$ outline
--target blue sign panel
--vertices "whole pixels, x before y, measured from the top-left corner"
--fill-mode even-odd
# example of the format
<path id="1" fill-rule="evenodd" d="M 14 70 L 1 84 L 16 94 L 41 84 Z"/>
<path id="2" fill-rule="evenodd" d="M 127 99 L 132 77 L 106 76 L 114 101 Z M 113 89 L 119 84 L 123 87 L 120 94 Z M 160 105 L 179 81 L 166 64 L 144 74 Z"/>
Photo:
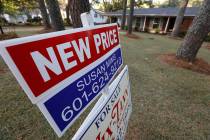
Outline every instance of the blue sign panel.
<path id="1" fill-rule="evenodd" d="M 70 123 L 72 123 L 83 111 L 91 102 L 92 100 L 98 96 L 101 91 L 108 83 L 111 80 L 118 69 L 122 64 L 122 58 L 121 49 L 119 48 L 110 56 L 104 61 L 90 71 L 86 74 L 82 76 L 77 80 L 62 90 L 57 94 L 45 102 L 44 101 L 44 105 L 46 109 L 47 110 L 57 126 L 58 126 L 60 132 L 63 132 L 65 128 L 69 127 Z"/>

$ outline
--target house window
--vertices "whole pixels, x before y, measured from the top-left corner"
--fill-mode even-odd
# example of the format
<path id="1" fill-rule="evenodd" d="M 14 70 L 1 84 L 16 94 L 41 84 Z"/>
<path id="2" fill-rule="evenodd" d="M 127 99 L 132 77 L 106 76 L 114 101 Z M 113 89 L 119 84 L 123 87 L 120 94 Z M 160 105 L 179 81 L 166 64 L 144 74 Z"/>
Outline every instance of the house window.
<path id="1" fill-rule="evenodd" d="M 96 14 L 95 12 L 94 17 L 97 18 L 98 16 L 97 12 Z"/>
<path id="2" fill-rule="evenodd" d="M 160 20 L 160 18 L 154 18 L 153 23 L 153 29 L 155 29 L 159 28 Z"/>

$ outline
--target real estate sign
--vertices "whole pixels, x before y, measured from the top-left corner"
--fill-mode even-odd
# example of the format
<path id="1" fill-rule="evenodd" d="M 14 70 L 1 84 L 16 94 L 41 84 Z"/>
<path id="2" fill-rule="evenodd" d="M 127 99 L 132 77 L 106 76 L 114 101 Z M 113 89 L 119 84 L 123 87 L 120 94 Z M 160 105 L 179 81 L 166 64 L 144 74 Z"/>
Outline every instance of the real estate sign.
<path id="1" fill-rule="evenodd" d="M 120 66 L 121 66 L 122 62 L 121 50 L 119 48 L 116 50 L 114 49 L 108 57 L 100 63 L 96 63 L 89 72 L 83 75 L 78 79 L 74 82 L 63 89 L 54 96 L 48 99 L 49 98 L 47 98 L 42 101 L 38 103 L 38 105 L 40 109 L 48 120 L 51 125 L 59 136 L 63 135 L 64 133 L 88 106 L 99 94 L 101 91 L 108 83 L 112 78 L 117 71 Z"/>
<path id="2" fill-rule="evenodd" d="M 102 25 L 91 27 L 69 30 L 45 34 L 0 42 L 0 53 L 5 61 L 28 96 L 33 103 L 36 103 L 59 137 L 63 134 L 96 97 L 100 95 L 101 91 L 111 80 L 118 70 L 122 65 L 122 57 L 121 48 L 119 41 L 118 29 L 117 24 L 109 24 L 107 25 Z"/>
<path id="3" fill-rule="evenodd" d="M 40 35 L 5 41 L 0 42 L 0 53 L 7 64 L 26 93 L 33 103 L 36 103 L 45 97 L 52 97 L 71 83 L 102 62 L 111 55 L 110 51 L 118 50 L 116 48 L 120 48 L 119 43 L 118 28 L 116 24 L 111 24 L 107 25 L 96 26 L 91 28 L 83 28 L 79 29 L 62 31 L 58 32 Z M 78 89 L 82 90 L 84 85 L 81 81 L 78 85 Z M 92 74 L 92 79 L 95 79 L 98 74 Z M 94 65 L 90 65 L 97 61 Z M 86 85 L 89 83 L 87 81 Z"/>
<path id="4" fill-rule="evenodd" d="M 110 140 L 108 139 L 115 140 L 123 140 L 126 132 L 129 118 L 132 111 L 132 109 L 130 87 L 128 72 L 128 69 L 129 68 L 125 67 L 114 81 L 109 88 L 110 93 L 106 95 L 103 95 L 96 104 L 96 105 L 86 119 L 82 125 L 73 138 L 73 140 L 79 140 L 77 139 L 86 140 Z"/>

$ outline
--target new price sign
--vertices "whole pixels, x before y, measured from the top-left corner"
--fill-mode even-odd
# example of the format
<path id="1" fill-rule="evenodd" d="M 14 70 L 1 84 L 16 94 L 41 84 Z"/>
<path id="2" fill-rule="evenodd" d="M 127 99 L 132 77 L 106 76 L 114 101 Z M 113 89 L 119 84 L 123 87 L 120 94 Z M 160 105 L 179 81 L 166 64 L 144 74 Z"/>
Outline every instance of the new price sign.
<path id="1" fill-rule="evenodd" d="M 58 135 L 61 136 L 72 123 L 99 94 L 101 91 L 113 77 L 116 72 L 122 64 L 122 56 L 119 41 L 118 28 L 116 24 L 109 24 L 107 25 L 103 25 L 86 28 L 82 28 L 73 30 L 69 30 L 28 37 L 0 42 L 0 53 L 20 84 L 32 102 L 38 105 L 42 112 Z"/>
<path id="2" fill-rule="evenodd" d="M 84 28 L 64 31 L 40 35 L 29 37 L 6 41 L 0 42 L 0 52 L 3 58 L 32 102 L 36 103 L 45 96 L 52 96 L 82 75 L 79 71 L 83 69 L 97 60 L 101 58 L 114 49 L 119 48 L 119 44 L 118 29 L 116 24 L 112 24 L 110 25 L 96 26 L 92 28 Z"/>
<path id="3" fill-rule="evenodd" d="M 126 66 L 110 86 L 109 89 L 110 93 L 107 95 L 103 95 L 96 104 L 96 105 L 86 119 L 82 125 L 73 138 L 73 140 L 79 140 L 77 139 L 86 140 L 123 140 L 126 132 L 129 118 L 132 111 L 132 109 L 130 87 L 128 72 L 128 68 Z"/>

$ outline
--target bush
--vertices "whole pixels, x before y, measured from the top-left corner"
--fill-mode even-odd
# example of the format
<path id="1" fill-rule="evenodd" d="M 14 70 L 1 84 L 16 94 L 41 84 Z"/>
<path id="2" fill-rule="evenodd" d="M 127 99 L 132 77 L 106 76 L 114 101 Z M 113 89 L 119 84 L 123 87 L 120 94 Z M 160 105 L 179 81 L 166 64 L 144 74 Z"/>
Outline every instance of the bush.
<path id="1" fill-rule="evenodd" d="M 184 38 L 187 32 L 185 31 L 179 33 L 179 37 L 183 38 L 183 36 Z"/>
<path id="2" fill-rule="evenodd" d="M 206 42 L 210 42 L 210 34 L 208 34 L 208 35 L 205 39 Z"/>
<path id="3" fill-rule="evenodd" d="M 158 28 L 153 28 L 155 29 L 150 29 L 149 32 L 151 33 L 155 33 L 156 34 L 160 33 L 160 29 Z"/>
<path id="4" fill-rule="evenodd" d="M 7 25 L 8 23 L 8 22 L 4 17 L 0 17 L 0 24 L 3 25 Z"/>
<path id="5" fill-rule="evenodd" d="M 156 34 L 160 33 L 160 29 L 158 28 L 156 28 L 154 29 Z"/>
<path id="6" fill-rule="evenodd" d="M 35 24 L 41 24 L 42 18 L 38 16 L 36 17 L 35 17 L 31 19 L 27 19 L 27 22 L 28 24 L 25 25 L 32 25 L 29 23 Z"/>
<path id="7" fill-rule="evenodd" d="M 136 31 L 141 31 L 138 29 L 140 28 L 135 26 L 134 29 Z"/>
<path id="8" fill-rule="evenodd" d="M 128 27 L 127 24 L 124 28 L 124 30 L 128 30 Z"/>

